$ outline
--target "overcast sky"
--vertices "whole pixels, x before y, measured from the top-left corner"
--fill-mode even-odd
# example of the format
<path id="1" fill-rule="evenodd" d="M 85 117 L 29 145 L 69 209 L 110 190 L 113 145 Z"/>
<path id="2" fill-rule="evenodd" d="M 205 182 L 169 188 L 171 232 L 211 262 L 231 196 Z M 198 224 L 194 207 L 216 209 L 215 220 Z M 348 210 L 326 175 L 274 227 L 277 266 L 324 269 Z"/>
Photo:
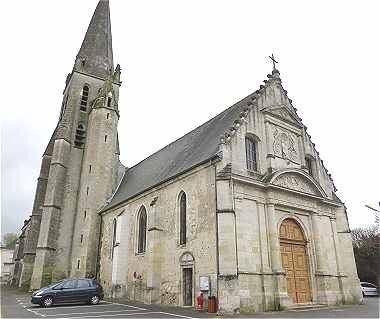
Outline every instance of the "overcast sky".
<path id="1" fill-rule="evenodd" d="M 327 168 L 332 175 L 340 197 L 347 205 L 351 228 L 373 223 L 373 213 L 363 206 L 367 204 L 377 207 L 380 198 L 379 85 L 380 68 L 379 21 L 380 1 L 232 1 L 210 0 L 195 1 L 161 0 L 144 1 L 110 0 L 115 61 L 123 67 L 119 106 L 121 113 L 119 132 L 122 163 L 131 166 L 209 119 L 257 89 L 272 69 L 268 56 L 273 52 L 280 62 L 278 66 L 284 86 L 303 120 Z M 13 0 L 2 2 L 1 17 L 2 43 L 0 53 L 2 63 L 1 90 L 1 201 L 2 233 L 18 231 L 24 219 L 30 215 L 42 154 L 58 120 L 66 75 L 70 72 L 98 0 Z"/>

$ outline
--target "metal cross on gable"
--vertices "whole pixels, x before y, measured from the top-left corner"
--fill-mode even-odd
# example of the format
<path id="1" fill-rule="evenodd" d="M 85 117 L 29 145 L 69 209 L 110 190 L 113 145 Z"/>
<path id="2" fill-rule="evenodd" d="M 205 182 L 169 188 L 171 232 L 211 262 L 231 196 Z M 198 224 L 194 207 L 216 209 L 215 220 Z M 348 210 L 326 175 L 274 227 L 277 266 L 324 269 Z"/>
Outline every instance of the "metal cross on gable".
<path id="1" fill-rule="evenodd" d="M 274 71 L 276 68 L 276 63 L 278 63 L 278 61 L 276 61 L 273 52 L 271 56 L 268 57 L 272 60 L 273 66 Z"/>

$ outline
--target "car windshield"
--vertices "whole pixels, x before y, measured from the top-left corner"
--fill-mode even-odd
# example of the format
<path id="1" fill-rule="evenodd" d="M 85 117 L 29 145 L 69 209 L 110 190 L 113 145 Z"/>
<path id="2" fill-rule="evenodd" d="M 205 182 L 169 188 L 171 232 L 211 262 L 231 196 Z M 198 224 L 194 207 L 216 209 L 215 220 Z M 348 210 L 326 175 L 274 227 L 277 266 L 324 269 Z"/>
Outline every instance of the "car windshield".
<path id="1" fill-rule="evenodd" d="M 61 281 L 53 283 L 46 287 L 47 288 L 52 288 L 58 285 L 59 284 L 60 284 L 64 281 Z"/>

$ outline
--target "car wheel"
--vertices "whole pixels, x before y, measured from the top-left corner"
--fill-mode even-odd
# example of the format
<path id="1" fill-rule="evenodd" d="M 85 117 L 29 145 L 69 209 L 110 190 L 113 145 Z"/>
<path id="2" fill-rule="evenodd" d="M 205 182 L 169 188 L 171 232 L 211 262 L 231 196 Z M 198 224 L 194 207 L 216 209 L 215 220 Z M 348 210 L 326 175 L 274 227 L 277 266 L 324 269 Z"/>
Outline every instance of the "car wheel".
<path id="1" fill-rule="evenodd" d="M 98 295 L 94 295 L 96 296 L 92 296 L 89 301 L 89 303 L 93 305 L 97 305 L 100 301 L 100 299 Z"/>
<path id="2" fill-rule="evenodd" d="M 42 306 L 45 307 L 51 307 L 53 304 L 53 298 L 50 296 L 46 296 L 48 297 L 44 297 L 41 303 Z"/>

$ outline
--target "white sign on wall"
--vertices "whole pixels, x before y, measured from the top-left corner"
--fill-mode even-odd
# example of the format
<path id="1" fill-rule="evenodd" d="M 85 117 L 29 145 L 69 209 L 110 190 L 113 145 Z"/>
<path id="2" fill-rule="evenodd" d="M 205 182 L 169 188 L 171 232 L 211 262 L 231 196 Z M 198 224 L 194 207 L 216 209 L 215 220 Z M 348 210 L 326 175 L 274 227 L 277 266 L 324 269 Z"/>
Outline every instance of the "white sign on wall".
<path id="1" fill-rule="evenodd" d="M 210 280 L 208 276 L 200 276 L 200 290 L 203 291 L 209 291 L 210 289 Z"/>

